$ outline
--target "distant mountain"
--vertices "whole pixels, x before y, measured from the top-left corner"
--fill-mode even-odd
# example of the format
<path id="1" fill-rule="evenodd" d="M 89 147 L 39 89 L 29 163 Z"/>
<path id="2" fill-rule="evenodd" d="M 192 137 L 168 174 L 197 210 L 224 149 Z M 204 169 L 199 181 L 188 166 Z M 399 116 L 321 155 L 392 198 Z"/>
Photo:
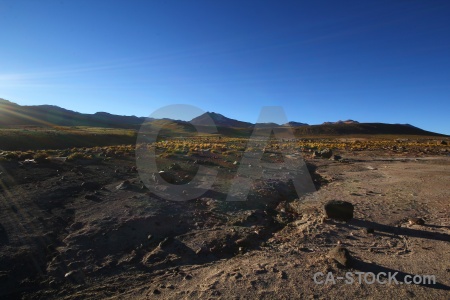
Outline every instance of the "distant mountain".
<path id="1" fill-rule="evenodd" d="M 291 121 L 282 125 L 285 126 L 289 126 L 293 127 L 304 126 L 308 126 L 310 125 L 306 123 L 294 122 L 296 121 Z"/>
<path id="2" fill-rule="evenodd" d="M 338 124 L 357 124 L 360 122 L 356 121 L 349 119 L 350 120 L 346 120 L 344 121 L 340 120 L 336 122 L 324 122 L 323 125 Z"/>
<path id="3" fill-rule="evenodd" d="M 280 125 L 275 123 L 257 123 L 254 125 L 258 128 L 273 128 L 280 127 Z"/>
<path id="4" fill-rule="evenodd" d="M 294 130 L 295 135 L 299 137 L 303 135 L 349 135 L 358 134 L 375 135 L 379 134 L 390 135 L 412 135 L 435 136 L 445 136 L 445 135 L 423 130 L 413 126 L 401 124 L 371 123 L 344 123 L 346 122 L 339 123 L 329 123 L 320 125 L 316 125 L 296 127 Z"/>
<path id="5" fill-rule="evenodd" d="M 239 128 L 249 128 L 253 126 L 253 124 L 252 123 L 244 122 L 233 119 L 228 118 L 220 114 L 213 112 L 207 112 L 191 120 L 191 124 L 203 126 L 208 125 L 208 120 L 211 119 L 213 120 L 216 126 L 224 127 Z"/>
<path id="6" fill-rule="evenodd" d="M 17 126 L 21 125 L 46 126 L 82 126 L 116 128 L 137 129 L 145 122 L 164 128 L 163 132 L 165 136 L 180 135 L 194 135 L 196 131 L 191 124 L 207 129 L 208 119 L 212 119 L 220 134 L 227 136 L 249 136 L 252 132 L 255 125 L 251 123 L 232 119 L 215 112 L 207 112 L 193 119 L 189 122 L 185 121 L 166 119 L 148 119 L 144 117 L 114 115 L 106 112 L 98 112 L 94 114 L 85 114 L 50 105 L 22 106 L 0 98 L 0 126 Z M 363 134 L 425 135 L 434 136 L 446 136 L 437 133 L 426 131 L 408 124 L 362 123 L 352 120 L 332 122 L 326 122 L 320 125 L 311 125 L 292 121 L 282 125 L 267 123 L 258 124 L 257 128 L 279 128 L 284 131 L 288 125 L 294 128 L 294 133 L 299 137 L 306 135 L 340 135 Z"/>
<path id="7" fill-rule="evenodd" d="M 6 126 L 13 125 L 65 126 L 81 126 L 102 127 L 125 128 L 137 128 L 147 119 L 143 117 L 129 116 L 123 116 L 115 115 L 104 112 L 100 112 L 93 114 L 84 114 L 59 107 L 51 105 L 25 106 L 21 106 L 7 100 L 0 99 L 0 125 Z"/>

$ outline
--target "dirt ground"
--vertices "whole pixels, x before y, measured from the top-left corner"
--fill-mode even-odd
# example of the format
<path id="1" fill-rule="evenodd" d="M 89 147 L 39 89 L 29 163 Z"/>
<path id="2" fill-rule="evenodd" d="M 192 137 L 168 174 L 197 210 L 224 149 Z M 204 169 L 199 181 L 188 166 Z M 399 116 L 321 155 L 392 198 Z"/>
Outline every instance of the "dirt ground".
<path id="1" fill-rule="evenodd" d="M 303 154 L 317 191 L 298 198 L 291 184 L 282 180 L 262 180 L 254 183 L 247 202 L 225 202 L 228 185 L 221 182 L 232 177 L 238 166 L 226 160 L 211 165 L 218 170 L 221 178 L 208 193 L 197 199 L 184 202 L 167 201 L 155 195 L 141 182 L 135 167 L 135 159 L 132 155 L 103 161 L 53 161 L 42 163 L 26 163 L 13 160 L 0 162 L 0 297 L 11 299 L 241 299 L 403 299 L 449 299 L 450 293 L 450 156 L 446 154 L 411 155 L 374 151 L 342 152 L 343 161 L 315 158 L 308 154 Z M 314 275 L 320 271 L 322 281 L 330 271 L 335 276 L 345 276 L 346 272 L 398 273 L 396 279 L 401 282 L 409 275 L 435 275 L 436 284 L 377 284 L 360 283 L 347 284 L 342 280 L 325 284 L 315 284 Z M 324 218 L 323 205 L 330 200 L 346 200 L 354 205 L 354 217 L 349 223 Z M 177 161 L 178 167 L 170 169 L 171 161 L 166 164 L 166 175 L 175 182 L 182 182 L 194 172 L 197 164 L 207 162 L 208 158 Z M 346 269 L 328 256 L 329 251 L 338 245 L 345 247 L 353 258 L 350 266 Z M 423 218 L 424 225 L 410 224 L 408 219 L 414 217 Z"/>

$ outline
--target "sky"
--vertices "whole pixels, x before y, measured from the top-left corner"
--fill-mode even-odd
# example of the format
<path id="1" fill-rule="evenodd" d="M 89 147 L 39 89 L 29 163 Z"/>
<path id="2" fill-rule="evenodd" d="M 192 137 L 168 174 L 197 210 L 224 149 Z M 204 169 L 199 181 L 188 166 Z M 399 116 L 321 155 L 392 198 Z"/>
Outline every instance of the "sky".
<path id="1" fill-rule="evenodd" d="M 213 111 L 238 120 L 256 122 L 263 106 L 281 106 L 290 120 L 318 125 L 323 122 L 351 119 L 361 122 L 406 123 L 431 131 L 450 135 L 450 0 L 309 1 L 210 1 L 196 0 L 190 1 L 162 0 L 140 1 L 89 0 L 65 1 L 0 0 L 0 97 L 24 105 L 50 104 L 85 113 L 103 111 L 123 115 L 149 116 L 155 111 L 171 104 L 192 104 L 204 111 Z M 179 119 L 189 119 L 181 111 Z"/>

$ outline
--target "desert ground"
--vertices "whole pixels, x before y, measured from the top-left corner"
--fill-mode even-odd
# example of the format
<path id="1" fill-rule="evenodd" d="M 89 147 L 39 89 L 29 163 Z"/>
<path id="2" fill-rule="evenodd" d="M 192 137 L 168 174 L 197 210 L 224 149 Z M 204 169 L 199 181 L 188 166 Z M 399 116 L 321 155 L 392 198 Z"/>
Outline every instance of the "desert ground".
<path id="1" fill-rule="evenodd" d="M 299 139 L 294 141 L 274 141 L 262 148 L 266 162 L 281 163 L 287 155 L 305 163 L 316 191 L 299 196 L 290 180 L 262 178 L 253 182 L 246 201 L 228 202 L 226 198 L 231 181 L 237 174 L 246 145 L 244 139 L 212 138 L 161 141 L 146 146 L 155 150 L 159 169 L 164 179 L 172 184 L 187 184 L 201 165 L 217 170 L 218 176 L 213 187 L 200 197 L 187 201 L 169 201 L 153 193 L 147 186 L 158 182 L 142 182 L 134 145 L 112 146 L 58 150 L 0 151 L 0 297 L 4 299 L 346 299 L 448 299 L 450 295 L 450 140 L 420 137 Z M 346 272 L 398 273 L 396 279 L 401 282 L 409 275 L 435 275 L 436 283 L 412 284 L 347 283 L 343 282 L 315 284 L 314 275 L 319 273 L 345 276 Z M 351 202 L 354 208 L 353 219 L 346 221 L 326 217 L 324 206 L 330 199 Z M 348 266 L 329 254 L 337 245 L 348 250 Z M 321 155 L 323 149 L 332 149 L 331 157 Z"/>

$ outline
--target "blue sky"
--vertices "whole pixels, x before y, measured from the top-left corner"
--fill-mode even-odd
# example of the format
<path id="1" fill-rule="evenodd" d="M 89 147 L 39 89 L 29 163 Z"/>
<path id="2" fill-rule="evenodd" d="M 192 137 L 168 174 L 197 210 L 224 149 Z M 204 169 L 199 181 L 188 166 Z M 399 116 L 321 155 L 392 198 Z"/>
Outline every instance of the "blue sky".
<path id="1" fill-rule="evenodd" d="M 409 123 L 427 130 L 450 134 L 450 2 L 445 0 L 421 1 L 392 0 L 384 1 L 120 1 L 105 0 L 85 1 L 0 1 L 0 97 L 24 105 L 51 104 L 86 113 L 105 111 L 117 114 L 147 116 L 162 106 L 179 103 L 195 105 L 206 111 L 214 111 L 239 120 L 255 122 L 262 106 L 280 105 L 285 109 L 288 119 L 313 124 L 342 119 L 353 119 L 364 122 Z"/>

